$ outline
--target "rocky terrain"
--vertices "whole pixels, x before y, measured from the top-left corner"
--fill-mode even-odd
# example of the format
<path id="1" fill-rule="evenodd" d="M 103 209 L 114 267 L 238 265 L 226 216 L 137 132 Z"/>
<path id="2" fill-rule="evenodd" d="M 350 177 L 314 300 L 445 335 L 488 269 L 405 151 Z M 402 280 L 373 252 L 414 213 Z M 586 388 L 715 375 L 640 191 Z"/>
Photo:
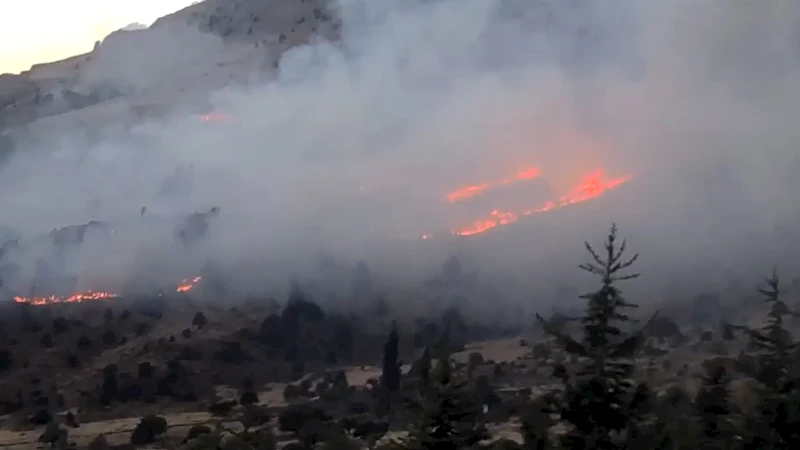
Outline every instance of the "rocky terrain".
<path id="1" fill-rule="evenodd" d="M 147 29 L 124 29 L 113 33 L 97 44 L 92 52 L 52 63 L 36 65 L 21 74 L 0 75 L 0 158 L 11 150 L 15 143 L 35 138 L 38 143 L 59 133 L 101 128 L 105 125 L 162 115 L 165 111 L 202 112 L 209 108 L 196 100 L 218 88 L 272 78 L 281 56 L 287 49 L 306 43 L 316 37 L 336 40 L 340 24 L 327 0 L 225 1 L 207 0 L 160 19 Z"/>

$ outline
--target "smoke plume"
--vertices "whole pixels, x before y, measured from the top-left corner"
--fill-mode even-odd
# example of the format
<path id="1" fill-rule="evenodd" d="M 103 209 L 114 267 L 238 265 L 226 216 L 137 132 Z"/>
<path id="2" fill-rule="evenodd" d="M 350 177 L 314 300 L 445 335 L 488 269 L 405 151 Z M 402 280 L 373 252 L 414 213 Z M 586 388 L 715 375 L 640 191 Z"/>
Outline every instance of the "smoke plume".
<path id="1" fill-rule="evenodd" d="M 34 129 L 60 138 L 19 150 L 2 170 L 0 202 L 4 224 L 29 238 L 54 228 L 96 220 L 111 222 L 114 234 L 88 239 L 82 249 L 57 263 L 75 273 L 80 285 L 124 285 L 139 280 L 164 283 L 213 266 L 251 291 L 314 273 L 323 253 L 353 264 L 362 259 L 390 285 L 428 276 L 452 253 L 487 279 L 504 274 L 510 295 L 547 297 L 562 281 L 576 278 L 584 238 L 599 243 L 611 221 L 618 221 L 632 248 L 642 253 L 641 266 L 651 296 L 670 296 L 665 283 L 712 288 L 728 279 L 758 277 L 775 265 L 796 271 L 798 202 L 800 87 L 800 4 L 792 0 L 703 2 L 684 0 L 659 1 L 455 0 L 386 2 L 340 0 L 335 8 L 343 23 L 337 43 L 318 37 L 283 54 L 273 79 L 265 81 L 266 45 L 244 59 L 233 56 L 222 66 L 207 61 L 240 48 L 214 35 L 178 28 L 147 30 L 147 37 L 103 50 L 82 76 L 85 83 L 112 84 L 133 98 L 207 102 L 231 120 L 205 122 L 188 112 L 160 119 L 153 130 L 120 125 L 126 117 L 93 127 L 89 118 L 52 120 Z M 521 219 L 516 223 L 475 237 L 419 240 L 426 233 L 450 230 L 497 209 L 532 208 L 571 189 L 594 170 L 634 179 L 594 201 Z M 506 177 L 534 165 L 542 175 L 517 191 L 510 188 L 463 205 L 448 205 L 444 196 L 458 187 Z M 205 241 L 183 247 L 173 235 L 180 216 L 220 206 Z M 224 79 L 236 67 L 250 81 L 204 95 L 203 82 Z M 42 243 L 41 254 L 54 254 Z"/>

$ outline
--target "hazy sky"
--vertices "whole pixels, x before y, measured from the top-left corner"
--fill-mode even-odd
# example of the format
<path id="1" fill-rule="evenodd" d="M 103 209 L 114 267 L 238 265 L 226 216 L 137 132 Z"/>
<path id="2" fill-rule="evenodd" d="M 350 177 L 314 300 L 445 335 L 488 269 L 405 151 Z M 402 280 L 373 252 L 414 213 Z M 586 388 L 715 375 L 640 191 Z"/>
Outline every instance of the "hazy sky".
<path id="1" fill-rule="evenodd" d="M 115 30 L 132 23 L 151 24 L 154 20 L 191 4 L 193 0 L 26 0 L 10 2 L 0 23 L 0 73 L 16 73 L 26 70 L 33 64 L 57 60 L 90 50 L 95 42 Z"/>

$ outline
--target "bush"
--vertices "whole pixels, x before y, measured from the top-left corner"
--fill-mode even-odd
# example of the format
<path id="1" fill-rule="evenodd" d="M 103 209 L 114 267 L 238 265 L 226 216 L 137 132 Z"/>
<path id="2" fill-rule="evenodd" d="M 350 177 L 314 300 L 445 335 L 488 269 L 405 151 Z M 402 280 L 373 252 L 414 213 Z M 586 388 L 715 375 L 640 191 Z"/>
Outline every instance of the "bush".
<path id="1" fill-rule="evenodd" d="M 137 377 L 141 379 L 146 379 L 152 377 L 153 373 L 153 369 L 151 363 L 147 362 L 140 362 L 137 367 Z"/>
<path id="2" fill-rule="evenodd" d="M 284 343 L 284 338 L 281 332 L 281 322 L 280 317 L 276 314 L 272 314 L 264 319 L 261 324 L 258 335 L 259 339 L 263 345 L 272 348 L 278 348 Z"/>
<path id="3" fill-rule="evenodd" d="M 232 410 L 236 406 L 236 402 L 232 401 L 220 401 L 213 404 L 209 407 L 209 411 L 212 415 L 217 416 L 227 416 Z"/>
<path id="4" fill-rule="evenodd" d="M 138 400 L 144 395 L 144 391 L 140 385 L 136 383 L 130 383 L 125 385 L 121 388 L 117 394 L 117 399 L 121 402 L 125 403 L 125 402 Z"/>
<path id="5" fill-rule="evenodd" d="M 371 409 L 370 404 L 364 401 L 355 401 L 350 404 L 349 409 L 351 413 L 356 414 L 368 414 Z"/>
<path id="6" fill-rule="evenodd" d="M 387 433 L 389 428 L 389 422 L 379 422 L 365 421 L 357 424 L 353 429 L 353 435 L 360 438 L 366 438 L 370 436 L 381 436 Z"/>
<path id="7" fill-rule="evenodd" d="M 46 425 L 52 421 L 53 417 L 49 410 L 45 408 L 43 408 L 36 411 L 30 418 L 30 422 L 35 425 Z"/>
<path id="8" fill-rule="evenodd" d="M 240 436 L 249 446 L 249 448 L 260 450 L 277 450 L 277 442 L 275 437 L 269 429 L 265 428 L 262 428 L 253 432 L 248 432 L 240 434 Z M 288 447 L 284 446 L 285 450 Z"/>
<path id="9" fill-rule="evenodd" d="M 88 450 L 109 450 L 110 447 L 104 435 L 101 434 L 96 437 L 90 442 L 88 446 Z"/>
<path id="10" fill-rule="evenodd" d="M 248 429 L 252 427 L 264 425 L 272 419 L 269 411 L 266 407 L 248 406 L 243 409 L 243 413 L 241 419 L 242 424 Z"/>
<path id="11" fill-rule="evenodd" d="M 153 442 L 157 436 L 167 431 L 167 421 L 162 417 L 154 415 L 149 415 L 142 418 L 132 433 L 130 441 L 134 445 L 145 445 Z"/>
<path id="12" fill-rule="evenodd" d="M 187 435 L 186 440 L 191 440 L 203 435 L 208 435 L 212 432 L 211 428 L 206 425 L 193 425 L 190 429 Z"/>
<path id="13" fill-rule="evenodd" d="M 301 443 L 310 448 L 319 442 L 323 441 L 327 432 L 328 424 L 318 419 L 311 419 L 302 427 L 298 434 L 298 438 Z"/>
<path id="14" fill-rule="evenodd" d="M 62 449 L 64 447 L 63 443 L 66 442 L 67 434 L 67 430 L 60 428 L 58 424 L 54 422 L 47 423 L 47 425 L 43 433 L 39 437 L 38 441 L 44 443 L 49 444 L 54 448 L 59 441 L 63 442 L 62 443 Z"/>
<path id="15" fill-rule="evenodd" d="M 258 395 L 254 391 L 250 390 L 245 390 L 241 395 L 239 401 L 240 405 L 253 405 L 258 403 L 259 401 Z"/>
<path id="16" fill-rule="evenodd" d="M 63 317 L 58 317 L 53 320 L 52 327 L 53 333 L 57 335 L 65 333 L 69 328 L 69 322 Z"/>
<path id="17" fill-rule="evenodd" d="M 302 428 L 310 421 L 314 419 L 324 421 L 330 420 L 330 418 L 322 409 L 306 405 L 290 405 L 281 412 L 278 418 L 278 422 L 279 430 L 285 432 L 299 433 Z"/>
<path id="18" fill-rule="evenodd" d="M 192 321 L 192 325 L 196 327 L 197 327 L 198 330 L 203 328 L 208 322 L 206 317 L 205 316 L 202 312 L 197 312 L 194 317 Z"/>
<path id="19" fill-rule="evenodd" d="M 102 337 L 102 341 L 104 345 L 111 346 L 116 344 L 117 342 L 117 338 L 115 333 L 111 330 L 107 330 L 103 333 Z"/>
<path id="20" fill-rule="evenodd" d="M 252 359 L 252 357 L 246 352 L 244 350 L 239 342 L 224 342 L 220 344 L 221 348 L 214 353 L 214 358 L 219 361 L 232 364 L 241 364 Z"/>

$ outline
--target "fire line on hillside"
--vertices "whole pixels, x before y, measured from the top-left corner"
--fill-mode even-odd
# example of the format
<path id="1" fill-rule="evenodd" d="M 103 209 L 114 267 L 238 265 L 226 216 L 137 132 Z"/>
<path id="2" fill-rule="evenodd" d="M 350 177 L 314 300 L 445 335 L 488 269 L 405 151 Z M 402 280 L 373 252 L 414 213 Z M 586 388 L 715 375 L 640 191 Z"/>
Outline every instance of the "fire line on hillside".
<path id="1" fill-rule="evenodd" d="M 80 303 L 90 301 L 106 300 L 120 298 L 119 294 L 111 292 L 97 292 L 90 290 L 84 292 L 76 293 L 66 297 L 52 295 L 37 297 L 39 296 L 28 297 L 18 296 L 14 297 L 15 302 L 29 304 L 37 306 L 58 303 Z M 191 291 L 196 285 L 202 281 L 202 276 L 198 276 L 181 280 L 180 284 L 176 287 L 175 291 L 179 293 L 185 293 Z"/>
<path id="2" fill-rule="evenodd" d="M 603 170 L 597 170 L 584 178 L 580 184 L 569 192 L 553 200 L 549 200 L 537 206 L 519 211 L 505 211 L 498 209 L 494 209 L 485 217 L 451 230 L 449 234 L 466 237 L 480 234 L 499 227 L 517 222 L 520 218 L 546 212 L 589 201 L 599 197 L 633 179 L 633 175 L 627 175 L 613 178 L 609 178 Z M 531 180 L 539 177 L 541 171 L 535 167 L 531 167 L 520 171 L 513 177 L 496 182 L 488 182 L 463 187 L 449 193 L 445 197 L 448 203 L 452 203 L 472 198 L 499 186 Z M 431 239 L 433 234 L 424 234 L 421 239 Z"/>
<path id="3" fill-rule="evenodd" d="M 626 175 L 615 177 L 608 177 L 603 169 L 598 169 L 582 179 L 580 184 L 565 194 L 529 208 L 515 211 L 506 211 L 499 209 L 494 209 L 483 217 L 450 230 L 449 235 L 465 237 L 478 235 L 497 228 L 517 222 L 524 217 L 546 212 L 589 201 L 595 199 L 633 179 L 634 175 Z M 443 200 L 447 205 L 467 201 L 502 186 L 526 182 L 540 178 L 544 172 L 538 167 L 530 166 L 518 170 L 514 175 L 495 181 L 487 181 L 459 188 L 445 194 Z M 77 303 L 86 301 L 105 300 L 118 298 L 118 293 L 86 291 L 66 297 L 53 296 L 37 297 L 14 297 L 15 302 L 36 305 L 44 305 L 54 303 Z M 174 290 L 179 293 L 190 292 L 203 278 L 199 276 L 182 280 Z M 212 112 L 201 116 L 201 120 L 226 122 L 232 119 L 229 115 L 219 112 Z M 433 238 L 433 234 L 423 234 L 420 239 L 427 240 Z"/>
<path id="4" fill-rule="evenodd" d="M 633 179 L 633 175 L 625 175 L 613 178 L 609 178 L 603 169 L 598 169 L 585 177 L 580 184 L 570 191 L 554 199 L 521 211 L 505 211 L 498 208 L 493 210 L 483 217 L 450 230 L 450 235 L 466 237 L 484 233 L 490 230 L 517 222 L 523 217 L 545 212 L 589 201 L 599 197 Z M 529 166 L 517 171 L 514 175 L 498 181 L 488 181 L 459 188 L 445 195 L 446 202 L 450 204 L 469 200 L 501 186 L 519 183 L 539 178 L 542 174 L 542 170 L 535 166 Z M 202 121 L 226 122 L 232 120 L 231 116 L 223 112 L 213 111 L 200 117 Z M 421 235 L 422 240 L 428 240 L 434 237 L 433 232 Z"/>

